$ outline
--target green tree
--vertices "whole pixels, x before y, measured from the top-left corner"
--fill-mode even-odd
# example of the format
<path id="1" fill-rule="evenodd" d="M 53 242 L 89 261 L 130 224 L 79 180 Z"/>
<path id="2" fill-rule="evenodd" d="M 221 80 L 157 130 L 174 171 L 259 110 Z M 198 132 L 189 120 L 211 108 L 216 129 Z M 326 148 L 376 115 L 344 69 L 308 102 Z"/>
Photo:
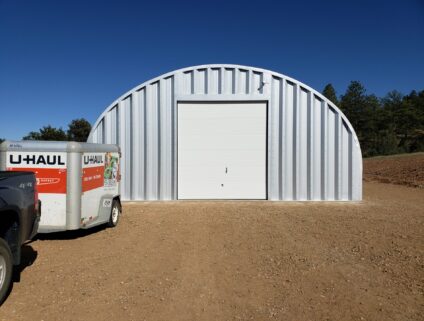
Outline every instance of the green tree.
<path id="1" fill-rule="evenodd" d="M 344 95 L 341 96 L 340 107 L 352 124 L 356 131 L 359 127 L 360 119 L 360 115 L 364 108 L 366 104 L 366 91 L 363 85 L 358 81 L 352 81 L 348 87 Z"/>
<path id="2" fill-rule="evenodd" d="M 337 106 L 339 105 L 339 102 L 337 97 L 336 92 L 334 88 L 331 83 L 328 83 L 324 88 L 322 93 L 323 95 Z"/>
<path id="3" fill-rule="evenodd" d="M 405 152 L 404 147 L 400 143 L 400 133 L 403 126 L 400 121 L 402 111 L 403 99 L 403 95 L 399 92 L 395 90 L 389 92 L 386 96 L 382 98 L 382 109 L 380 117 L 378 118 L 380 135 L 388 137 L 390 136 L 390 139 L 395 146 L 397 147 L 385 149 L 387 142 L 382 137 L 381 148 L 385 150 L 380 151 L 381 154 L 392 154 L 396 153 Z"/>
<path id="4" fill-rule="evenodd" d="M 377 130 L 378 120 L 377 118 L 381 107 L 379 99 L 374 95 L 367 95 L 365 87 L 358 81 L 352 81 L 348 87 L 344 95 L 341 96 L 340 107 L 350 121 L 357 134 L 358 138 L 360 141 L 364 157 L 365 156 L 370 156 L 378 154 L 377 148 L 378 144 L 378 134 Z"/>
<path id="5" fill-rule="evenodd" d="M 424 151 L 424 90 L 417 93 L 414 91 L 409 95 L 405 97 L 405 100 L 411 100 L 411 108 L 416 118 L 416 128 L 412 132 L 411 136 L 410 151 L 413 152 Z M 415 95 L 411 94 L 415 93 Z"/>
<path id="6" fill-rule="evenodd" d="M 23 137 L 23 140 L 38 140 L 57 141 L 65 141 L 67 140 L 67 136 L 63 129 L 61 128 L 55 128 L 50 125 L 48 125 L 41 128 L 40 128 L 39 132 L 37 132 L 31 131 L 28 135 Z"/>
<path id="7" fill-rule="evenodd" d="M 86 142 L 89 134 L 91 130 L 91 125 L 88 121 L 83 118 L 79 119 L 75 119 L 71 121 L 68 126 L 67 134 L 68 136 L 68 140 L 73 141 L 82 142 Z"/>
<path id="8" fill-rule="evenodd" d="M 403 98 L 402 103 L 395 113 L 396 122 L 399 124 L 397 132 L 398 136 L 400 136 L 400 144 L 405 152 L 423 151 L 424 139 L 422 133 L 424 130 L 424 91 L 417 93 L 416 91 L 412 91 L 411 93 Z"/>
<path id="9" fill-rule="evenodd" d="M 379 155 L 385 155 L 399 153 L 398 141 L 395 131 L 395 125 L 393 120 L 393 116 L 389 109 L 384 108 L 384 98 L 381 102 L 382 106 L 376 110 L 375 115 L 375 125 L 376 123 L 375 134 L 376 138 L 375 143 L 375 153 Z"/>
<path id="10" fill-rule="evenodd" d="M 374 95 L 367 95 L 364 86 L 359 82 L 353 80 L 347 89 L 345 94 L 341 96 L 340 106 L 352 124 L 359 138 L 364 156 L 380 155 L 411 152 L 424 151 L 424 91 L 419 92 L 413 91 L 408 95 L 404 96 L 397 91 L 390 91 L 383 99 L 379 99 Z"/>

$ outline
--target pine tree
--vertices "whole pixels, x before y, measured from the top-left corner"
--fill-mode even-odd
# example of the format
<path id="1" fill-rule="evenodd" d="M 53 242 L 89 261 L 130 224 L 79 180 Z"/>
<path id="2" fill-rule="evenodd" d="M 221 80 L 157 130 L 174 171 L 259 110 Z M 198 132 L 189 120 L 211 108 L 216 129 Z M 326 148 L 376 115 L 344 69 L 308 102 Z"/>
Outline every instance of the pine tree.
<path id="1" fill-rule="evenodd" d="M 322 93 L 323 95 L 337 106 L 339 105 L 339 102 L 337 98 L 336 92 L 334 88 L 331 83 L 330 83 L 325 86 L 323 91 Z"/>
<path id="2" fill-rule="evenodd" d="M 378 137 L 376 130 L 377 126 L 376 116 L 377 112 L 380 108 L 380 104 L 378 98 L 374 95 L 366 95 L 366 88 L 358 81 L 352 81 L 348 87 L 345 94 L 341 96 L 340 106 L 342 110 L 351 123 L 359 138 L 364 156 L 368 156 L 375 155 L 377 152 L 376 148 Z"/>

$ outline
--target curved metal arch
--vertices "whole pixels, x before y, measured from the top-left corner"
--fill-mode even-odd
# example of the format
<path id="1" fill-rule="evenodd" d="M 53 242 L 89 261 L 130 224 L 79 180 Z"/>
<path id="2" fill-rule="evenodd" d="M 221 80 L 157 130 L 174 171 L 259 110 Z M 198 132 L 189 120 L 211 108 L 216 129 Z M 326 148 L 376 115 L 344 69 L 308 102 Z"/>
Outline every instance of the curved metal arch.
<path id="1" fill-rule="evenodd" d="M 357 141 L 359 141 L 353 128 L 350 122 L 341 110 L 331 101 L 322 94 L 309 86 L 293 78 L 286 76 L 286 75 L 269 70 L 261 68 L 242 65 L 228 64 L 207 64 L 203 65 L 200 65 L 182 68 L 166 73 L 144 82 L 128 91 L 112 102 L 102 113 L 97 119 L 92 128 L 87 141 L 90 141 L 93 132 L 105 115 L 121 101 L 135 92 L 148 85 L 170 77 L 176 74 L 208 68 L 234 68 L 259 72 L 264 73 L 269 73 L 276 77 L 284 79 L 296 84 L 312 93 L 333 108 L 336 112 L 340 114 Z"/>
<path id="2" fill-rule="evenodd" d="M 176 199 L 176 189 L 175 126 L 176 106 L 178 102 L 186 99 L 191 100 L 209 101 L 220 100 L 226 101 L 265 100 L 274 107 L 267 121 L 273 123 L 273 130 L 267 134 L 272 141 L 268 154 L 268 195 L 271 200 L 362 200 L 362 154 L 357 136 L 350 122 L 338 107 L 316 90 L 290 77 L 266 69 L 232 64 L 209 64 L 182 68 L 159 76 L 142 83 L 122 95 L 107 107 L 93 125 L 88 142 L 120 143 L 123 154 L 123 195 L 123 199 L 137 200 Z M 317 122 L 321 136 L 324 131 L 325 139 L 320 141 L 315 139 L 306 142 L 305 137 L 299 130 L 308 128 L 308 135 L 315 135 L 311 128 L 313 122 Z M 305 106 L 308 106 L 307 117 L 311 117 L 308 124 L 300 123 L 295 125 L 289 121 L 294 114 L 304 118 Z M 138 118 L 133 118 L 133 111 L 153 118 L 143 118 L 144 127 L 139 125 Z M 147 128 L 142 140 L 133 138 L 142 133 L 133 127 Z M 288 107 L 288 123 L 276 118 L 284 115 Z M 309 170 L 308 178 L 304 178 L 306 166 L 312 166 Z M 296 140 L 297 135 L 302 135 L 303 141 L 299 144 Z M 325 114 L 326 120 L 321 119 L 320 112 Z M 149 100 L 140 103 L 141 96 Z M 272 96 L 277 90 L 281 96 Z M 293 158 L 286 156 L 288 152 L 293 154 Z M 283 131 L 290 137 L 285 140 Z M 282 101 L 291 96 L 288 103 Z M 240 90 L 239 85 L 247 86 Z M 145 160 L 139 158 L 145 154 Z M 162 119 L 162 112 L 167 115 Z M 321 153 L 321 160 L 316 153 Z M 167 87 L 171 82 L 173 88 Z M 268 79 L 272 84 L 263 81 Z M 320 163 L 316 166 L 309 163 Z M 311 193 L 310 188 L 317 192 Z M 142 183 L 137 177 L 142 177 Z"/>

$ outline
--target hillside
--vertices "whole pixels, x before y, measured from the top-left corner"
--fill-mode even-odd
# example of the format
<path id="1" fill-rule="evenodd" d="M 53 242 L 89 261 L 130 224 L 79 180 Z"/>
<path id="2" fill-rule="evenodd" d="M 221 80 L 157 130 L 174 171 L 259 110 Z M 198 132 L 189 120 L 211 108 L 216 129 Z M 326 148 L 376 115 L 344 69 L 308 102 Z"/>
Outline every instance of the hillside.
<path id="1" fill-rule="evenodd" d="M 370 158 L 364 158 L 364 180 L 377 182 L 388 183 L 420 188 L 424 188 L 424 153 L 415 153 L 413 154 L 406 154 L 387 156 L 381 156 Z"/>

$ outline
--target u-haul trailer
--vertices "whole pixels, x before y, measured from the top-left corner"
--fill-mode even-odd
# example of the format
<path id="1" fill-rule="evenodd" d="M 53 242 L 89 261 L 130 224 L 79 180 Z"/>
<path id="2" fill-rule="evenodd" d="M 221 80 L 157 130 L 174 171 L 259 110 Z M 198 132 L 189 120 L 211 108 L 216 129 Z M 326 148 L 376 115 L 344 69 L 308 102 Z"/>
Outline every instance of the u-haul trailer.
<path id="1" fill-rule="evenodd" d="M 34 141 L 5 141 L 0 146 L 0 170 L 11 170 L 32 171 L 36 174 L 39 197 L 42 203 L 42 214 L 38 232 L 40 233 L 87 228 L 106 223 L 113 227 L 117 225 L 121 212 L 120 193 L 120 148 L 115 145 L 68 142 Z"/>

